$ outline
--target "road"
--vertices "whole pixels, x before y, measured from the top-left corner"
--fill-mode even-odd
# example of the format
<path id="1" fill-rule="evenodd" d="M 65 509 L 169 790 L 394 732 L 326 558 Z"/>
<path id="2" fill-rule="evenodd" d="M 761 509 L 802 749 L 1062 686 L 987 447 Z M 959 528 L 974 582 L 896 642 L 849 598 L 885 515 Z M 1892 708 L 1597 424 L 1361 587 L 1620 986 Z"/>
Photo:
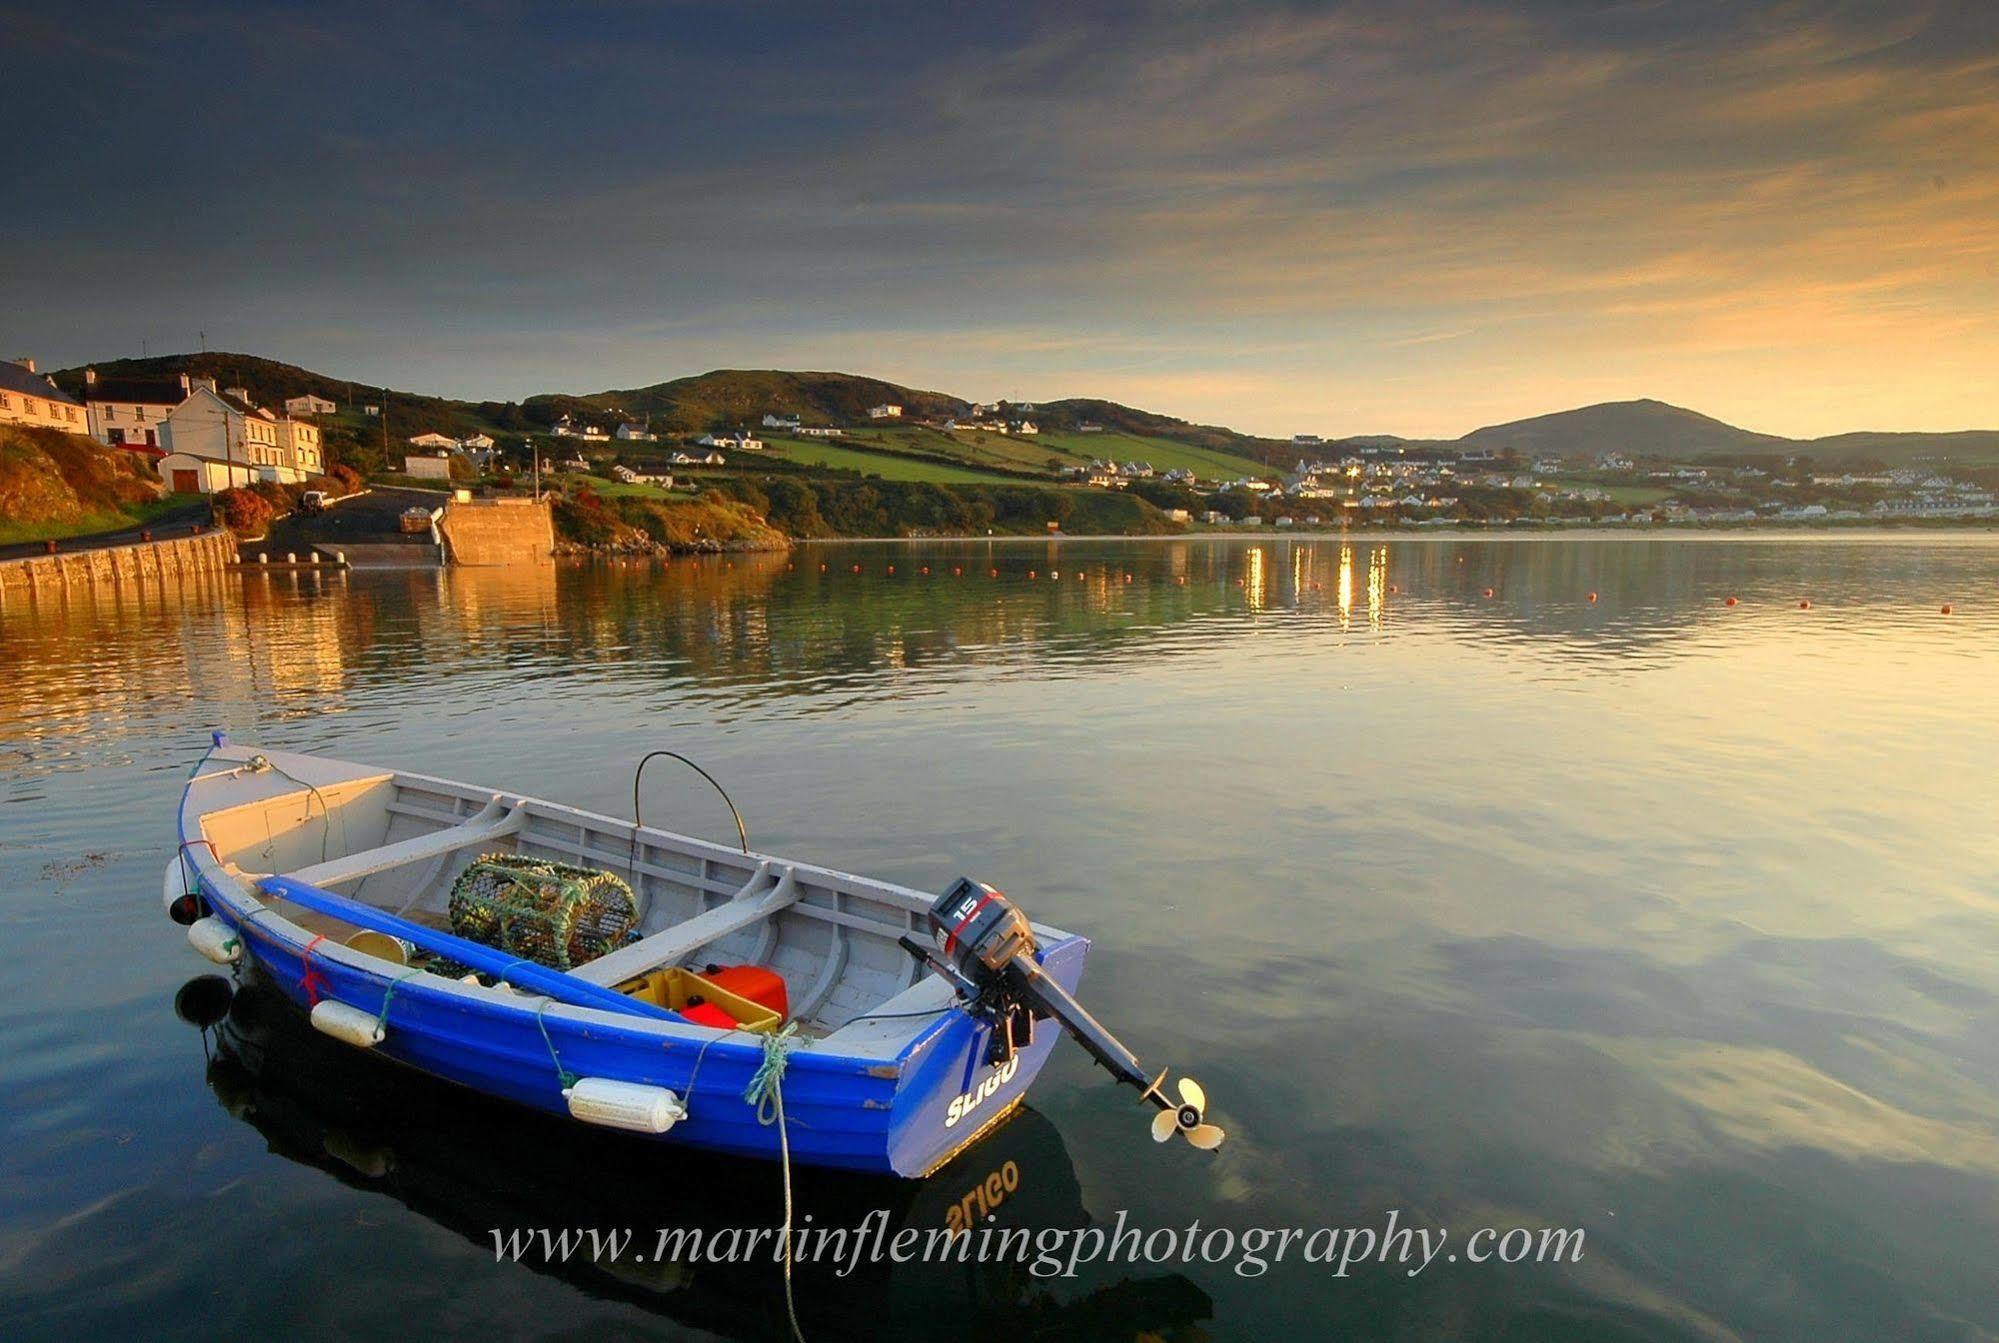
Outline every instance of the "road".
<path id="1" fill-rule="evenodd" d="M 329 550 L 361 545 L 404 545 L 430 547 L 429 534 L 406 535 L 401 532 L 400 515 L 413 506 L 435 511 L 449 498 L 441 492 L 378 486 L 366 493 L 338 500 L 325 512 L 311 515 L 295 513 L 272 523 L 267 538 L 253 548 L 277 555 L 287 552 L 303 554 L 316 546 Z"/>
<path id="2" fill-rule="evenodd" d="M 211 508 L 205 499 L 169 511 L 147 522 L 111 531 L 84 536 L 60 538 L 57 542 L 60 551 L 75 552 L 117 547 L 140 542 L 142 531 L 150 531 L 155 539 L 168 539 L 189 535 L 191 524 L 210 522 Z M 35 541 L 0 546 L 0 560 L 28 557 L 46 553 L 45 542 Z"/>

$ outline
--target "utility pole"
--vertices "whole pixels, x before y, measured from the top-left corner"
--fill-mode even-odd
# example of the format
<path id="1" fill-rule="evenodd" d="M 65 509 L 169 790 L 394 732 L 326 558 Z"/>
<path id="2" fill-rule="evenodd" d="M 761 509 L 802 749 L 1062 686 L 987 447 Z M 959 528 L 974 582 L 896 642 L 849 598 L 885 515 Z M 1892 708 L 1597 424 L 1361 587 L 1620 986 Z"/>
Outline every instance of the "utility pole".
<path id="1" fill-rule="evenodd" d="M 538 440 L 535 440 L 531 434 L 530 439 L 533 456 L 533 496 L 536 503 L 540 501 L 540 464 Z"/>

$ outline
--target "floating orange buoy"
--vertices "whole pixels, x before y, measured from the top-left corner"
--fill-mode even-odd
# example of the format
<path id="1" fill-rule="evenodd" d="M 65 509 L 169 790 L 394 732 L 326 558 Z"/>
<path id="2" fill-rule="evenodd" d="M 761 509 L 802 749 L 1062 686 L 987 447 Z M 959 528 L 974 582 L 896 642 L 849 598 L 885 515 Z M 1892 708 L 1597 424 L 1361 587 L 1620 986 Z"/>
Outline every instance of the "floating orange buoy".
<path id="1" fill-rule="evenodd" d="M 1812 604 L 1809 599 L 1801 599 L 1799 603 L 1799 609 L 1810 609 Z"/>
<path id="2" fill-rule="evenodd" d="M 895 571 L 895 566 L 891 564 L 887 566 L 886 572 L 890 575 L 893 575 Z"/>
<path id="3" fill-rule="evenodd" d="M 791 571 L 795 568 L 795 565 L 791 563 L 787 563 L 786 568 L 788 572 Z"/>
<path id="4" fill-rule="evenodd" d="M 1075 575 L 1078 581 L 1084 581 L 1087 576 L 1083 573 L 1079 572 Z"/>
<path id="5" fill-rule="evenodd" d="M 1038 576 L 1037 571 L 1033 570 L 1029 570 L 1027 575 L 1030 580 L 1036 580 Z"/>
<path id="6" fill-rule="evenodd" d="M 1184 586 L 1187 582 L 1187 578 L 1184 576 L 1179 576 L 1177 579 L 1177 583 Z"/>
<path id="7" fill-rule="evenodd" d="M 1731 595 L 1725 599 L 1725 606 L 1732 607 L 1738 605 L 1738 597 Z"/>
<path id="8" fill-rule="evenodd" d="M 926 576 L 930 575 L 930 570 L 928 566 L 922 566 L 920 571 L 921 575 Z"/>
<path id="9" fill-rule="evenodd" d="M 989 572 L 989 576 L 996 579 L 999 575 L 999 570 L 996 568 L 992 568 Z"/>
<path id="10" fill-rule="evenodd" d="M 1495 590 L 1490 587 L 1483 588 L 1483 596 L 1486 598 L 1492 598 L 1495 594 Z"/>
<path id="11" fill-rule="evenodd" d="M 863 566 L 857 564 L 852 567 L 852 572 L 857 574 L 861 572 Z"/>
<path id="12" fill-rule="evenodd" d="M 954 577 L 962 576 L 962 567 L 954 567 L 952 573 Z"/>
<path id="13" fill-rule="evenodd" d="M 1597 603 L 1599 595 L 1596 591 L 1592 591 L 1587 594 L 1587 601 L 1591 603 Z"/>
<path id="14" fill-rule="evenodd" d="M 1940 607 L 1941 614 L 1947 615 L 1952 614 L 1953 608 L 1951 604 L 1947 603 Z"/>
<path id="15" fill-rule="evenodd" d="M 1398 585 L 1390 584 L 1387 591 L 1392 595 L 1398 595 L 1400 590 Z"/>
<path id="16" fill-rule="evenodd" d="M 819 566 L 819 571 L 823 573 L 827 571 L 828 565 L 822 562 Z"/>

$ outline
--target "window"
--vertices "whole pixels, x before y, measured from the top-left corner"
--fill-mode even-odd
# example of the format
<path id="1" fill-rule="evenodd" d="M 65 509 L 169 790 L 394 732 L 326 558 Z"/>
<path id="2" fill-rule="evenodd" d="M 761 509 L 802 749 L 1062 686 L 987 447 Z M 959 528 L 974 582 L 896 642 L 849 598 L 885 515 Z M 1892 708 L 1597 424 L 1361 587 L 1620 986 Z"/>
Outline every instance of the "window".
<path id="1" fill-rule="evenodd" d="M 64 408 L 65 419 L 71 423 L 76 423 L 76 409 L 73 405 Z"/>
<path id="2" fill-rule="evenodd" d="M 0 393 L 0 410 L 4 410 L 11 409 L 11 397 L 4 393 Z"/>
<path id="3" fill-rule="evenodd" d="M 32 416 L 39 413 L 39 409 L 35 398 L 23 397 L 23 413 Z"/>
<path id="4" fill-rule="evenodd" d="M 116 421 L 116 407 L 108 404 L 103 406 L 101 412 L 103 420 L 107 425 Z"/>

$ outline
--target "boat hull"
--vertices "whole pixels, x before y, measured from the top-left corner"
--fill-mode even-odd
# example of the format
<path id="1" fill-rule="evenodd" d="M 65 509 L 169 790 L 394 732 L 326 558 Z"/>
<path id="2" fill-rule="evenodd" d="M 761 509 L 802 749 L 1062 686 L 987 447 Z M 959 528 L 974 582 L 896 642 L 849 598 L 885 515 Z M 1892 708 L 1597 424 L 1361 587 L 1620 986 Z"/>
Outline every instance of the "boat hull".
<path id="1" fill-rule="evenodd" d="M 605 1078 L 668 1088 L 684 1101 L 688 1112 L 657 1141 L 768 1160 L 781 1156 L 778 1128 L 743 1097 L 765 1054 L 760 1039 L 574 1007 L 468 988 L 425 971 L 375 972 L 349 951 L 247 904 L 203 871 L 200 886 L 215 915 L 238 932 L 244 957 L 283 995 L 304 1010 L 329 999 L 379 1016 L 383 1035 L 372 1051 L 440 1079 L 543 1112 L 567 1116 L 564 1083 L 575 1077 Z M 797 1164 L 912 1177 L 924 1176 L 964 1150 L 1024 1098 L 1061 1033 L 1049 1022 L 1003 1066 L 986 1063 L 991 1029 L 956 1006 L 944 1011 L 892 1060 L 804 1046 L 790 1052 L 781 1081 L 790 1160 Z M 1089 947 L 1088 939 L 1070 935 L 1043 948 L 1043 964 L 1066 989 L 1075 990 Z"/>

